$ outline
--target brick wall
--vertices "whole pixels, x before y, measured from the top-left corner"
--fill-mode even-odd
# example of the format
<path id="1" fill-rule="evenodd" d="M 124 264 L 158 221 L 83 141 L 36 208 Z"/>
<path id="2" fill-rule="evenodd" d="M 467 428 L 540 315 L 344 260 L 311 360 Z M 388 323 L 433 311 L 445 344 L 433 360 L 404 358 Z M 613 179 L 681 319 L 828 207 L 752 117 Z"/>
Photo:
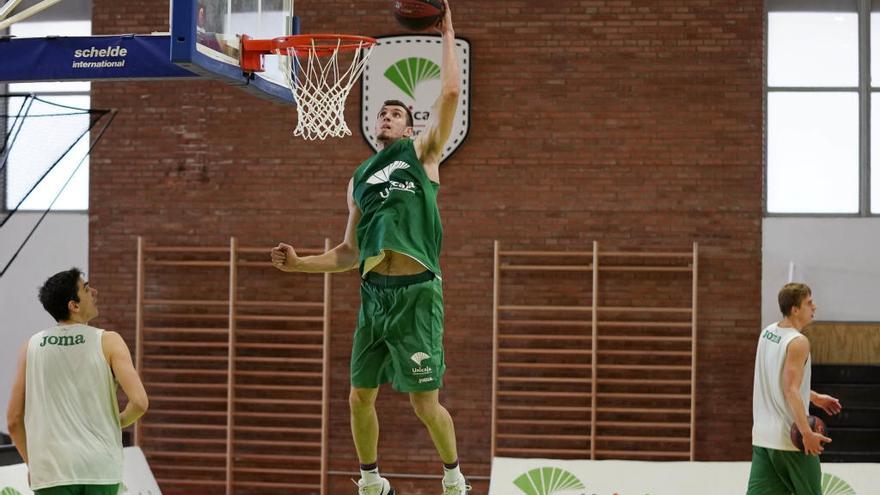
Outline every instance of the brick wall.
<path id="1" fill-rule="evenodd" d="M 491 374 L 492 240 L 499 239 L 508 248 L 584 250 L 595 238 L 608 248 L 687 249 L 695 239 L 701 244 L 697 458 L 704 461 L 749 459 L 751 377 L 754 336 L 759 326 L 762 187 L 762 1 L 722 0 L 465 1 L 452 2 L 457 34 L 472 42 L 471 130 L 465 145 L 442 167 L 441 206 L 445 232 L 443 261 L 447 309 L 447 386 L 441 397 L 456 419 L 462 463 L 467 474 L 488 475 Z M 239 236 L 243 243 L 272 245 L 280 240 L 317 248 L 325 237 L 340 241 L 346 220 L 345 187 L 354 166 L 371 153 L 359 135 L 316 144 L 292 138 L 293 109 L 258 99 L 218 82 L 93 82 L 93 106 L 121 111 L 91 160 L 90 277 L 101 292 L 102 326 L 119 330 L 133 343 L 135 283 L 135 236 L 142 235 L 157 243 L 226 245 L 230 236 Z M 348 428 L 347 365 L 358 295 L 355 274 L 335 275 L 333 302 L 333 362 L 332 393 L 331 469 L 343 471 L 357 470 Z M 403 397 L 383 389 L 379 407 L 383 429 L 379 458 L 385 471 L 431 474 L 439 469 L 432 445 Z M 398 31 L 385 0 L 351 1 L 296 2 L 305 30 L 385 34 Z M 167 2 L 152 0 L 136 3 L 93 0 L 95 34 L 168 30 Z M 437 481 L 400 481 L 401 493 L 435 493 Z M 333 494 L 352 490 L 345 476 L 332 476 Z M 358 89 L 348 99 L 349 123 L 358 118 Z M 206 289 L 193 279 L 183 286 L 196 294 Z M 260 282 L 268 291 L 278 279 L 270 276 Z"/>

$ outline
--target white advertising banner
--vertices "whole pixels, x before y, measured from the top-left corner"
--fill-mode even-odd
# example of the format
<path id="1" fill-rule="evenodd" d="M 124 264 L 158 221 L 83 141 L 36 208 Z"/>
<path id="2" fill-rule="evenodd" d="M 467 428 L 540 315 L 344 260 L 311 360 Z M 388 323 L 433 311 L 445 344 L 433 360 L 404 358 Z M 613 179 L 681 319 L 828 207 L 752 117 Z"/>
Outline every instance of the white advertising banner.
<path id="1" fill-rule="evenodd" d="M 740 495 L 746 492 L 750 467 L 750 462 L 652 462 L 630 461 L 577 461 L 537 459 L 494 458 L 488 495 Z M 823 495 L 880 495 L 880 464 L 846 463 L 822 463 Z"/>
<path id="2" fill-rule="evenodd" d="M 374 151 L 378 152 L 382 148 L 375 135 L 376 118 L 385 100 L 397 100 L 406 104 L 412 112 L 414 122 L 413 129 L 416 136 L 425 130 L 431 119 L 432 108 L 441 91 L 441 69 L 442 53 L 441 36 L 411 35 L 398 35 L 377 38 L 377 42 L 361 76 L 362 86 L 361 126 L 363 136 Z M 455 49 L 458 59 L 461 91 L 450 136 L 443 149 L 441 162 L 447 159 L 466 139 L 469 127 L 470 90 L 470 42 L 461 38 L 455 38 Z"/>
<path id="3" fill-rule="evenodd" d="M 161 495 L 161 492 L 145 458 L 143 452 L 137 447 L 126 447 L 124 451 L 123 489 L 119 494 L 136 495 Z M 27 467 L 23 464 L 16 464 L 7 466 L 0 466 L 0 495 L 34 495 L 28 486 Z"/>

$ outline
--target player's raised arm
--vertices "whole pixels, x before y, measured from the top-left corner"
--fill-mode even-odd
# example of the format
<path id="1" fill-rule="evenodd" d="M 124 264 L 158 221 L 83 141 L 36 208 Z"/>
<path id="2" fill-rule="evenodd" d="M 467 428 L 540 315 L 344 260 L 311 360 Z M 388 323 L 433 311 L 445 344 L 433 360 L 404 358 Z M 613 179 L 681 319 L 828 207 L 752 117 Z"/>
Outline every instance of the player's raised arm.
<path id="1" fill-rule="evenodd" d="M 430 119 L 426 129 L 416 140 L 415 145 L 419 158 L 425 166 L 435 166 L 439 164 L 443 148 L 451 133 L 461 88 L 459 62 L 456 55 L 455 46 L 455 35 L 448 0 L 444 0 L 445 12 L 443 19 L 437 28 L 440 32 L 442 37 L 441 88 L 440 95 L 433 105 Z"/>

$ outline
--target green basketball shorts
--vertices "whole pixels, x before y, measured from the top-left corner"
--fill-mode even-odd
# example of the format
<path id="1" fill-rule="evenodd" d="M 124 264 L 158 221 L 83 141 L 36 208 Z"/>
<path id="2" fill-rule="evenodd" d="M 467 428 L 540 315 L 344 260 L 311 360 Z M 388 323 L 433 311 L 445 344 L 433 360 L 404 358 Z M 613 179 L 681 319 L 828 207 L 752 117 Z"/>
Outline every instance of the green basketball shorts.
<path id="1" fill-rule="evenodd" d="M 387 276 L 369 272 L 361 285 L 361 304 L 356 331 L 354 335 L 351 362 L 351 385 L 356 388 L 375 388 L 389 381 L 398 392 L 425 392 L 441 388 L 445 365 L 443 345 L 443 328 L 444 312 L 441 280 L 437 279 L 432 272 L 427 271 L 419 274 L 403 276 Z"/>
<path id="2" fill-rule="evenodd" d="M 77 484 L 73 485 L 64 485 L 48 488 L 36 490 L 34 495 L 116 495 L 121 492 L 121 484 L 105 485 L 98 485 Z"/>
<path id="3" fill-rule="evenodd" d="M 809 456 L 799 451 L 786 451 L 753 446 L 753 454 L 747 495 L 822 495 L 820 462 L 818 456 Z"/>

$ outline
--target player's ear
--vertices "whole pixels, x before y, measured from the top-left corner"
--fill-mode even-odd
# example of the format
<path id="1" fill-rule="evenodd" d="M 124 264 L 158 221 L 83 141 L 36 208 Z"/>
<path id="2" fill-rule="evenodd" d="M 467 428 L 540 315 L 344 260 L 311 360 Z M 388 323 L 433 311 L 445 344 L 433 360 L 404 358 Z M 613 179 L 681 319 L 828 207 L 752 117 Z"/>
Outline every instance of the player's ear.
<path id="1" fill-rule="evenodd" d="M 404 131 L 403 136 L 408 138 L 413 136 L 414 135 L 414 131 L 413 127 L 409 126 L 407 126 Z"/>

